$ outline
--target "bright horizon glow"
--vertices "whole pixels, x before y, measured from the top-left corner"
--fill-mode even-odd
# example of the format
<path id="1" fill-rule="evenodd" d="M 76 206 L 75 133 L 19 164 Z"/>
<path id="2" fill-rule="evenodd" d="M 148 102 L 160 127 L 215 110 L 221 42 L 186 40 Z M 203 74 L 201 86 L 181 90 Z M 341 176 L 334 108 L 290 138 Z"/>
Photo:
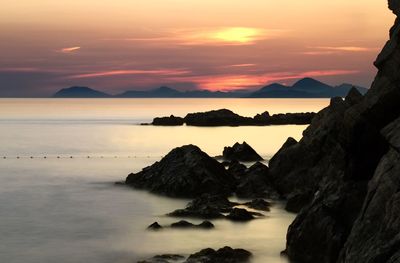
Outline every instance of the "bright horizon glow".
<path id="1" fill-rule="evenodd" d="M 388 33 L 395 17 L 387 8 L 386 1 L 364 0 L 326 2 L 314 0 L 294 1 L 251 0 L 245 1 L 183 0 L 160 0 L 140 1 L 136 0 L 72 1 L 42 0 L 39 6 L 35 0 L 20 0 L 3 3 L 0 13 L 0 27 L 2 31 L 0 38 L 0 96 L 47 96 L 62 88 L 73 86 L 85 86 L 111 93 L 134 89 L 143 90 L 164 86 L 168 86 L 181 90 L 205 89 L 216 90 L 256 89 L 273 82 L 293 82 L 302 77 L 313 77 L 332 85 L 338 85 L 345 82 L 368 87 L 377 73 L 372 63 L 388 38 Z M 304 75 L 308 73 L 320 73 L 312 75 Z"/>

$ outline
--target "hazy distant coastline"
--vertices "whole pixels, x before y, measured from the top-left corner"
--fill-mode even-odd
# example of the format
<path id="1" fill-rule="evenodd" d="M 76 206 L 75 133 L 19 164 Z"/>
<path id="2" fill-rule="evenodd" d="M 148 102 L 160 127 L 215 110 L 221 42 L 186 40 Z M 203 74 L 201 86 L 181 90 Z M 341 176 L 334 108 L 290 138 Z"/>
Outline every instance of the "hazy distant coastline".
<path id="1" fill-rule="evenodd" d="M 256 91 L 243 91 L 245 90 L 227 92 L 202 90 L 185 91 L 181 91 L 164 86 L 159 88 L 145 91 L 137 90 L 132 90 L 124 92 L 120 94 L 113 95 L 87 87 L 76 86 L 59 90 L 51 97 L 56 98 L 322 98 L 345 97 L 353 86 L 357 88 L 361 94 L 365 94 L 368 90 L 367 88 L 355 86 L 351 84 L 343 84 L 336 86 L 332 86 L 311 78 L 303 78 L 295 83 L 293 86 L 287 86 L 276 83 L 268 85 Z"/>

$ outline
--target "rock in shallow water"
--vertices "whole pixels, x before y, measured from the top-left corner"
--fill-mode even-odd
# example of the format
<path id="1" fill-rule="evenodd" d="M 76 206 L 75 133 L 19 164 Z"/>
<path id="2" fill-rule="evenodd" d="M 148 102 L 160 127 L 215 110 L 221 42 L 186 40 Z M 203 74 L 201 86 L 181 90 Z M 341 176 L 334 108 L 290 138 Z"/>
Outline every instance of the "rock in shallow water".
<path id="1" fill-rule="evenodd" d="M 126 179 L 125 183 L 136 188 L 148 190 L 152 192 L 177 197 L 196 197 L 205 193 L 229 195 L 233 191 L 234 185 L 234 180 L 226 170 L 223 165 L 200 150 L 197 146 L 191 145 L 187 145 L 174 149 L 169 153 L 159 162 L 157 162 L 150 166 L 145 168 L 141 172 L 134 174 L 130 174 Z"/>
<path id="2" fill-rule="evenodd" d="M 210 248 L 204 249 L 199 252 L 193 254 L 189 256 L 185 263 L 244 263 L 249 261 L 252 255 L 249 251 L 242 249 L 233 249 L 230 247 L 225 247 L 220 249 L 216 250 Z"/>
<path id="3" fill-rule="evenodd" d="M 264 159 L 249 145 L 245 142 L 241 143 L 243 144 L 237 143 L 236 143 L 231 147 L 225 147 L 223 151 L 223 157 L 228 160 L 247 161 L 249 162 L 254 161 L 260 161 Z"/>

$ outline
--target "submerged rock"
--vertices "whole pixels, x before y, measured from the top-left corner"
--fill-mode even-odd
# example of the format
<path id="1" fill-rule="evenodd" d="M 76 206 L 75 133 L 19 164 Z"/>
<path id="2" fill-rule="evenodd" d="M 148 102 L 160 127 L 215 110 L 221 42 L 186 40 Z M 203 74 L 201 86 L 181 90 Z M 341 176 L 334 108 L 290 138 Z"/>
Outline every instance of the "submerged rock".
<path id="1" fill-rule="evenodd" d="M 213 195 L 205 194 L 190 202 L 185 209 L 179 209 L 172 212 L 168 214 L 169 216 L 180 217 L 189 217 L 210 219 L 217 218 L 221 218 L 225 216 L 221 213 L 226 213 L 231 211 L 231 209 L 235 206 L 239 204 L 231 202 L 225 197 L 220 195 Z"/>
<path id="2" fill-rule="evenodd" d="M 249 261 L 252 255 L 249 251 L 242 249 L 233 249 L 230 247 L 225 247 L 220 249 L 216 250 L 210 248 L 204 249 L 199 252 L 193 254 L 189 256 L 185 263 L 244 263 Z"/>
<path id="3" fill-rule="evenodd" d="M 225 147 L 223 151 L 223 157 L 228 160 L 245 161 L 251 162 L 252 161 L 260 161 L 264 159 L 249 145 L 245 142 L 241 143 L 243 144 L 236 143 L 231 147 Z"/>
<path id="4" fill-rule="evenodd" d="M 158 230 L 164 228 L 157 222 L 152 223 L 154 224 L 149 225 L 147 229 L 152 230 Z"/>
<path id="5" fill-rule="evenodd" d="M 184 124 L 184 119 L 180 117 L 177 117 L 173 115 L 172 115 L 168 117 L 162 117 L 154 118 L 152 125 L 159 126 L 180 126 Z"/>
<path id="6" fill-rule="evenodd" d="M 168 263 L 180 261 L 184 260 L 185 258 L 184 256 L 176 254 L 165 254 L 161 255 L 158 255 L 146 260 L 142 261 L 138 261 L 137 263 Z"/>
<path id="7" fill-rule="evenodd" d="M 250 208 L 263 211 L 270 211 L 270 209 L 271 203 L 262 199 L 255 199 L 249 202 L 243 204 Z"/>
<path id="8" fill-rule="evenodd" d="M 232 210 L 226 217 L 231 220 L 236 221 L 248 221 L 254 219 L 255 219 L 255 215 L 261 215 L 258 213 L 250 212 L 245 209 L 239 208 L 233 208 Z"/>
<path id="9" fill-rule="evenodd" d="M 210 229 L 214 228 L 214 225 L 209 221 L 204 221 L 201 223 L 197 225 L 194 224 L 184 220 L 181 220 L 181 221 L 174 223 L 171 224 L 171 228 L 184 228 L 182 229 L 193 228 Z"/>
<path id="10" fill-rule="evenodd" d="M 227 172 L 223 165 L 200 150 L 197 146 L 191 145 L 187 145 L 174 149 L 164 157 L 161 161 L 157 162 L 150 166 L 145 168 L 141 172 L 134 174 L 130 174 L 126 179 L 125 183 L 136 188 L 148 190 L 152 192 L 177 197 L 196 197 L 206 193 L 227 195 L 233 192 L 234 184 L 234 180 Z"/>

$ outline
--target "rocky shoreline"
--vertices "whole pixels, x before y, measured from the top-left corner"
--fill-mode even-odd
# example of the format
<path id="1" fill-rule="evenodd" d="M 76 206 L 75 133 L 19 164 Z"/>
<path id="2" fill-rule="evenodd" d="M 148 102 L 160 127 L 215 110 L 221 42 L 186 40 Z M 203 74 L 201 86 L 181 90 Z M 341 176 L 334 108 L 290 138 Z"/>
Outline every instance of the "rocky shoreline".
<path id="1" fill-rule="evenodd" d="M 235 194 L 249 198 L 256 197 L 287 200 L 286 210 L 299 213 L 288 229 L 286 249 L 283 253 L 294 263 L 393 263 L 400 262 L 400 74 L 400 0 L 389 0 L 389 7 L 398 17 L 390 32 L 390 39 L 375 62 L 378 72 L 371 88 L 364 97 L 354 87 L 345 98 L 332 98 L 330 105 L 315 115 L 299 142 L 290 137 L 270 161 L 268 166 L 259 162 L 248 168 L 239 162 L 248 156 L 255 161 L 258 157 L 243 144 L 227 148 L 223 156 L 230 161 L 221 164 L 193 145 L 176 148 L 160 161 L 138 173 L 129 175 L 125 184 L 165 195 L 190 197 L 195 199 L 186 208 L 173 212 L 180 216 L 186 216 L 240 218 L 249 220 L 256 216 L 244 208 L 237 208 L 225 197 Z M 202 113 L 179 119 L 169 117 L 159 122 L 183 122 L 188 125 L 211 126 L 225 125 L 229 126 L 246 125 L 264 117 L 245 118 L 223 110 L 223 112 Z M 190 261 L 191 255 L 186 262 L 246 262 L 247 258 L 239 256 L 231 261 L 216 260 Z M 230 116 L 223 122 L 213 116 Z M 207 249 L 211 256 L 221 252 Z M 262 206 L 263 202 L 255 199 L 254 203 Z M 236 150 L 241 150 L 238 156 Z"/>
<path id="2" fill-rule="evenodd" d="M 185 124 L 188 126 L 210 127 L 225 126 L 258 126 L 281 125 L 305 125 L 310 124 L 316 113 L 311 112 L 303 113 L 291 113 L 270 115 L 267 111 L 261 114 L 258 114 L 252 118 L 250 117 L 243 117 L 227 109 L 219 109 L 221 110 L 216 110 L 204 112 L 192 113 L 187 114 L 184 118 L 172 115 L 167 117 L 158 117 L 153 119 L 151 125 L 158 126 L 181 126 Z"/>

